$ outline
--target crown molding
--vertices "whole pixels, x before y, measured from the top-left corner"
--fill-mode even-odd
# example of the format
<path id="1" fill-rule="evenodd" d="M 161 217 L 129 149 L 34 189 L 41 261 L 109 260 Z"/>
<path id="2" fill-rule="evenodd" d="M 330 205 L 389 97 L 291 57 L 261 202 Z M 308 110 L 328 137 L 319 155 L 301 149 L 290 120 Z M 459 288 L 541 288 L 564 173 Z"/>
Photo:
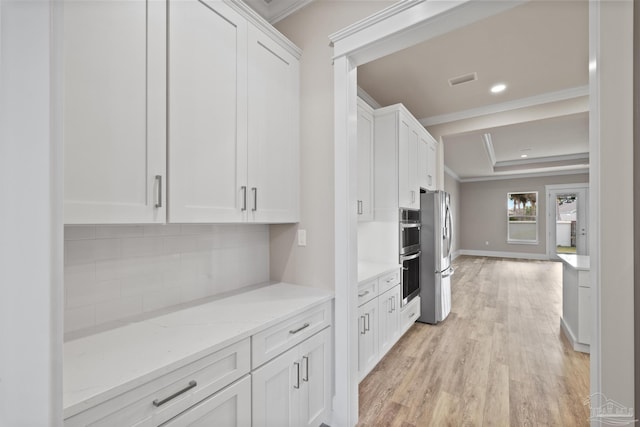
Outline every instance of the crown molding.
<path id="1" fill-rule="evenodd" d="M 495 152 L 492 141 L 492 138 L 490 133 L 483 133 L 482 137 L 484 144 L 485 150 L 488 156 L 490 163 L 493 168 L 496 164 L 496 161 Z"/>
<path id="2" fill-rule="evenodd" d="M 568 170 L 554 171 L 540 172 L 517 174 L 484 176 L 484 177 L 461 178 L 460 181 L 462 183 L 475 182 L 490 181 L 509 180 L 525 178 L 535 178 L 540 177 L 561 176 L 568 175 L 589 174 L 589 167 L 584 168 L 580 168 Z"/>
<path id="3" fill-rule="evenodd" d="M 302 55 L 302 50 L 282 34 L 257 12 L 245 2 L 240 0 L 224 0 L 225 3 L 243 15 L 248 21 L 268 34 L 280 45 L 297 59 L 300 59 Z"/>
<path id="4" fill-rule="evenodd" d="M 368 17 L 354 23 L 343 29 L 329 35 L 332 47 L 336 43 L 361 31 L 389 18 L 402 12 L 407 9 L 414 7 L 416 4 L 424 2 L 426 0 L 420 0 L 416 1 L 401 1 L 390 6 Z"/>
<path id="5" fill-rule="evenodd" d="M 276 23 L 297 11 L 309 4 L 315 0 L 297 0 L 289 6 L 269 16 L 268 22 L 271 24 L 275 24 Z"/>
<path id="6" fill-rule="evenodd" d="M 459 182 L 461 181 L 461 178 L 451 169 L 448 166 L 444 165 L 444 172 L 454 179 Z"/>
<path id="7" fill-rule="evenodd" d="M 587 85 L 551 92 L 520 99 L 461 111 L 453 113 L 438 115 L 425 118 L 419 120 L 422 125 L 426 127 L 467 119 L 519 109 L 561 101 L 583 97 L 589 95 L 589 86 Z"/>
<path id="8" fill-rule="evenodd" d="M 375 109 L 383 108 L 381 104 L 380 104 L 363 89 L 359 86 L 357 88 L 357 96 L 359 97 L 370 106 Z"/>
<path id="9" fill-rule="evenodd" d="M 552 156 L 520 159 L 514 160 L 496 162 L 493 167 L 494 172 L 502 172 L 536 168 L 544 168 L 555 167 L 589 165 L 589 153 L 578 153 L 576 154 Z"/>

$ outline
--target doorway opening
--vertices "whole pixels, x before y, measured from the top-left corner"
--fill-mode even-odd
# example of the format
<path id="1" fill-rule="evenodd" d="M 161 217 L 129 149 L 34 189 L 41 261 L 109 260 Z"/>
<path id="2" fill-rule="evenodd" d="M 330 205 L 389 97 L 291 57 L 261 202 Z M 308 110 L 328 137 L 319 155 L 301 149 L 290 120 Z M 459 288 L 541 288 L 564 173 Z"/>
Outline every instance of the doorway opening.
<path id="1" fill-rule="evenodd" d="M 548 259 L 557 259 L 558 254 L 588 255 L 588 184 L 577 184 L 567 185 L 550 185 L 546 187 L 547 199 L 547 228 L 548 232 L 547 251 Z"/>

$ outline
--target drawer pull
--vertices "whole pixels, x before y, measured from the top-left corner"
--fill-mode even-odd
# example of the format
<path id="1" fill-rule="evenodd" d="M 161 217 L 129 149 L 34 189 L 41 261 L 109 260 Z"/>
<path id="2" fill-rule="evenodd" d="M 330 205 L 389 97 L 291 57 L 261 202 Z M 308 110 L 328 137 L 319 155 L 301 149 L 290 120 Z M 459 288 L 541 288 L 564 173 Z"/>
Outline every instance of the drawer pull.
<path id="1" fill-rule="evenodd" d="M 290 330 L 289 333 L 291 334 L 295 334 L 305 329 L 311 325 L 309 323 L 305 323 L 304 325 L 299 328 L 294 330 Z"/>
<path id="2" fill-rule="evenodd" d="M 193 380 L 189 382 L 189 383 L 186 387 L 167 397 L 161 400 L 156 399 L 152 402 L 155 407 L 159 407 L 164 404 L 180 395 L 197 386 L 197 381 Z"/>
<path id="3" fill-rule="evenodd" d="M 363 293 L 362 294 L 358 294 L 358 297 L 361 298 L 369 294 L 371 292 L 368 290 Z"/>
<path id="4" fill-rule="evenodd" d="M 414 312 L 410 314 L 409 317 L 410 318 L 414 317 L 416 313 Z"/>
<path id="5" fill-rule="evenodd" d="M 394 281 L 395 277 L 393 277 L 391 278 L 386 280 L 386 283 L 392 283 L 390 282 Z"/>

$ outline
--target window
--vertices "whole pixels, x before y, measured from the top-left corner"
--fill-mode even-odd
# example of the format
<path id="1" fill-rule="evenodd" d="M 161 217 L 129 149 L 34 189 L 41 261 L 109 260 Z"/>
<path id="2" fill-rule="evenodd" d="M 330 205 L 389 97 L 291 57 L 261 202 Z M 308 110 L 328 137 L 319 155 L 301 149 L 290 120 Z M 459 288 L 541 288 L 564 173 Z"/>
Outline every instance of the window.
<path id="1" fill-rule="evenodd" d="M 507 237 L 508 243 L 525 244 L 538 244 L 537 211 L 537 192 L 515 192 L 507 194 L 507 204 L 508 224 Z"/>

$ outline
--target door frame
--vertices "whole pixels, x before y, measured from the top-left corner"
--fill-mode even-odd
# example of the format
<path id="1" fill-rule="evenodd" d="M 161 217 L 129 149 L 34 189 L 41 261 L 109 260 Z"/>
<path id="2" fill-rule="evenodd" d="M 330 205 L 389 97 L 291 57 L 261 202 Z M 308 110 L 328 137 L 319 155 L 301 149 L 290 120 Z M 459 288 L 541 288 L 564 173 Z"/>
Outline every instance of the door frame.
<path id="1" fill-rule="evenodd" d="M 358 419 L 357 337 L 357 218 L 355 209 L 357 197 L 357 125 L 356 120 L 357 66 L 368 62 L 522 4 L 527 1 L 498 2 L 465 0 L 446 2 L 421 1 L 397 3 L 328 37 L 334 48 L 334 192 L 335 330 L 335 379 L 334 420 L 336 425 L 346 426 L 355 425 Z M 613 105 L 600 97 L 600 86 L 603 79 L 600 64 L 603 49 L 608 52 L 609 45 L 602 49 L 602 44 L 608 42 L 602 23 L 603 15 L 609 17 L 609 11 L 603 13 L 600 2 L 589 2 L 589 61 L 599 66 L 591 68 L 589 77 L 590 113 L 590 242 L 593 333 L 591 351 L 590 393 L 601 392 L 602 388 L 600 272 L 600 212 L 597 208 L 600 201 L 601 114 Z M 437 183 L 440 189 L 444 181 L 444 171 L 438 166 Z M 438 157 L 441 164 L 443 157 L 440 147 Z M 611 78 L 613 73 L 607 73 L 606 77 Z"/>
<path id="2" fill-rule="evenodd" d="M 545 186 L 546 208 L 546 244 L 547 256 L 550 260 L 554 260 L 558 259 L 556 255 L 555 246 L 551 241 L 551 235 L 554 235 L 553 243 L 557 243 L 556 228 L 551 224 L 555 224 L 555 209 L 551 209 L 555 207 L 555 202 L 552 206 L 550 199 L 552 194 L 570 193 L 574 190 L 586 190 L 585 223 L 584 225 L 587 229 L 587 239 L 589 239 L 589 183 L 576 183 L 574 184 L 561 184 L 547 185 Z"/>

